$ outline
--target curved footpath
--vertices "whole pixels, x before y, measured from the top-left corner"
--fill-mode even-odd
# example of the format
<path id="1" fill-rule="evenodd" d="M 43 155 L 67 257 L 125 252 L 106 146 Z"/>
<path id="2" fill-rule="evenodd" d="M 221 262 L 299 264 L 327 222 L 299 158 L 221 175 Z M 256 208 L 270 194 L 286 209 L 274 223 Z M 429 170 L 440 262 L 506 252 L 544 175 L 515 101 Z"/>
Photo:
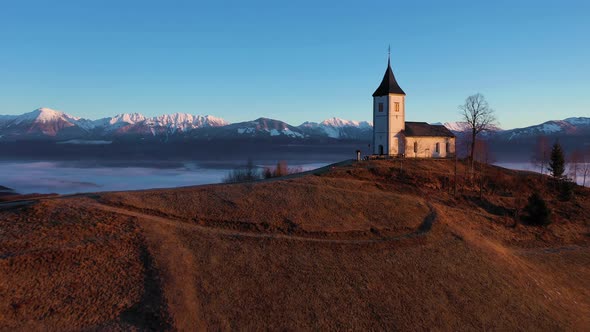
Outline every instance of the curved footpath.
<path id="1" fill-rule="evenodd" d="M 342 244 L 353 244 L 376 243 L 390 241 L 394 241 L 426 235 L 431 229 L 436 219 L 437 214 L 433 206 L 429 204 L 430 212 L 416 231 L 406 234 L 390 237 L 381 237 L 373 239 L 365 239 L 361 240 L 353 239 L 330 239 L 273 233 L 259 233 L 229 230 L 220 228 L 204 226 L 190 223 L 177 219 L 166 218 L 138 212 L 103 204 L 96 202 L 93 207 L 104 211 L 160 223 L 177 226 L 199 231 L 232 237 L 245 237 L 260 238 L 283 239 L 297 241 L 303 241 Z"/>

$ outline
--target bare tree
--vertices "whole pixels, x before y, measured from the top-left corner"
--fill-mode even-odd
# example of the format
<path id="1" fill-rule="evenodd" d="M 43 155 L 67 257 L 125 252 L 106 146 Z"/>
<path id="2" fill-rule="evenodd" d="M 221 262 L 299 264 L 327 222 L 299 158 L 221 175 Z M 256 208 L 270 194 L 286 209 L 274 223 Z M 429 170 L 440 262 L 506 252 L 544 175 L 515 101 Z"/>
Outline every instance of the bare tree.
<path id="1" fill-rule="evenodd" d="M 485 98 L 481 93 L 477 93 L 477 94 L 467 97 L 464 104 L 459 106 L 460 112 L 469 129 L 471 138 L 470 145 L 471 143 L 470 154 L 470 160 L 473 166 L 474 153 L 477 135 L 494 127 L 496 123 L 496 118 L 494 114 L 494 110 L 490 108 L 488 103 Z"/>
<path id="2" fill-rule="evenodd" d="M 246 166 L 241 166 L 233 170 L 222 180 L 224 183 L 247 182 L 253 181 L 261 179 L 261 173 L 259 167 L 255 166 L 252 160 L 248 159 Z"/>
<path id="3" fill-rule="evenodd" d="M 583 179 L 582 186 L 586 186 L 586 180 L 588 175 L 590 175 L 590 161 L 586 161 L 584 162 L 586 163 L 582 164 L 582 168 L 581 170 Z"/>
<path id="4" fill-rule="evenodd" d="M 581 166 L 581 171 L 583 179 L 582 186 L 586 186 L 586 180 L 588 175 L 590 175 L 590 149 L 588 149 L 583 155 L 583 162 Z"/>
<path id="5" fill-rule="evenodd" d="M 473 155 L 474 160 L 475 160 L 482 163 L 488 164 L 495 161 L 491 152 L 488 144 L 485 140 L 477 139 L 476 140 L 474 151 L 476 152 Z"/>
<path id="6" fill-rule="evenodd" d="M 570 154 L 569 159 L 569 169 L 570 175 L 574 181 L 575 182 L 577 182 L 577 180 L 579 173 L 580 169 L 583 168 L 584 160 L 584 156 L 581 150 L 575 150 Z"/>
<path id="7" fill-rule="evenodd" d="M 549 155 L 550 151 L 548 140 L 546 136 L 538 136 L 531 159 L 532 163 L 540 167 L 540 174 L 544 174 L 548 160 Z"/>

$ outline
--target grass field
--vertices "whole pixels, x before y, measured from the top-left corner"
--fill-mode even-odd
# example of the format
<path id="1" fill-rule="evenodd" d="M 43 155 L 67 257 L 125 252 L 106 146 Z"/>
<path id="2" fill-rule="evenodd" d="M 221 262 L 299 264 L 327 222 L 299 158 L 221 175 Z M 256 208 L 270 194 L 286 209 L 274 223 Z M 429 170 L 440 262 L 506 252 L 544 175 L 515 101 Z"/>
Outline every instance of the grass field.
<path id="1" fill-rule="evenodd" d="M 112 193 L 65 198 L 44 198 L 31 204 L 14 205 L 0 210 L 0 330 L 162 329 L 166 330 L 233 329 L 426 330 L 586 330 L 590 324 L 590 189 L 576 186 L 573 200 L 561 202 L 550 181 L 539 175 L 479 164 L 473 177 L 461 162 L 458 166 L 459 181 L 454 195 L 454 162 L 447 160 L 381 160 L 342 165 L 324 172 L 274 181 Z M 552 211 L 552 223 L 546 227 L 527 226 L 518 220 L 527 198 L 533 190 L 542 193 Z"/>

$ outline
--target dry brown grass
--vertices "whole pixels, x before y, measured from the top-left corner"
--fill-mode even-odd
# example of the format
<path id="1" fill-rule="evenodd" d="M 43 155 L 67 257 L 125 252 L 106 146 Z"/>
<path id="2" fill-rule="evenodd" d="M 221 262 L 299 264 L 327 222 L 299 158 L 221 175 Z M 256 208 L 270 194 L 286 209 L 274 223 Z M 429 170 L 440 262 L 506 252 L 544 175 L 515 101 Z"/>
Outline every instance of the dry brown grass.
<path id="1" fill-rule="evenodd" d="M 101 194 L 94 197 L 50 199 L 0 212 L 0 329 L 182 329 L 322 329 L 557 330 L 583 330 L 590 325 L 590 292 L 587 281 L 590 276 L 589 223 L 590 203 L 588 190 L 578 188 L 573 202 L 560 202 L 547 184 L 539 176 L 481 165 L 486 184 L 481 191 L 477 182 L 463 177 L 457 198 L 452 195 L 452 161 L 406 160 L 401 173 L 399 161 L 373 161 L 337 168 L 320 176 L 312 175 L 280 181 Z M 515 223 L 514 213 L 533 190 L 541 191 L 554 211 L 553 223 L 544 229 Z M 437 217 L 430 231 L 419 236 L 416 230 L 423 229 L 433 208 Z M 462 163 L 458 173 L 466 174 Z"/>

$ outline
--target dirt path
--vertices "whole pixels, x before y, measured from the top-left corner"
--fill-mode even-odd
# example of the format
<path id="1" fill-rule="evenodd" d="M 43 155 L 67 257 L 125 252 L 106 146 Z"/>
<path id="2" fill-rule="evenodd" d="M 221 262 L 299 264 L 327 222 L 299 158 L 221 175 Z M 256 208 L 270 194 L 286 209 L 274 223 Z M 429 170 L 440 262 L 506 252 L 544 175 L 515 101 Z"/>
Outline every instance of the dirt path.
<path id="1" fill-rule="evenodd" d="M 340 244 L 361 244 L 376 243 L 390 241 L 396 241 L 425 235 L 431 230 L 432 226 L 436 219 L 436 213 L 433 207 L 429 206 L 431 212 L 426 216 L 423 222 L 415 232 L 391 237 L 382 237 L 374 239 L 330 239 L 282 234 L 271 234 L 247 232 L 224 229 L 193 224 L 180 220 L 176 220 L 147 214 L 107 205 L 96 202 L 92 205 L 98 209 L 105 211 L 152 221 L 176 227 L 181 227 L 186 229 L 195 230 L 205 233 L 220 235 L 231 237 L 265 238 L 291 240 L 292 241 L 301 241 Z"/>
<path id="2" fill-rule="evenodd" d="M 199 280 L 200 268 L 200 263 L 182 241 L 178 241 L 177 232 L 178 228 L 216 236 L 281 239 L 291 241 L 304 241 L 318 243 L 343 244 L 366 244 L 400 240 L 414 237 L 423 236 L 429 232 L 436 219 L 436 213 L 433 207 L 429 205 L 430 212 L 415 232 L 398 236 L 385 238 L 358 240 L 328 239 L 282 234 L 267 234 L 230 230 L 193 224 L 181 220 L 152 215 L 140 212 L 93 202 L 91 206 L 102 211 L 135 218 L 144 222 L 138 222 L 149 249 L 149 256 L 154 258 L 154 263 L 148 262 L 147 266 L 154 269 L 160 277 L 155 278 L 148 273 L 144 292 L 144 299 L 130 310 L 120 317 L 131 324 L 158 327 L 164 326 L 167 322 L 165 318 L 170 316 L 170 324 L 179 330 L 204 330 L 206 326 L 206 319 L 203 315 L 203 304 L 194 280 Z M 155 296 L 157 301 L 152 299 L 146 300 L 149 296 Z M 152 269 L 146 269 L 149 273 Z"/>

